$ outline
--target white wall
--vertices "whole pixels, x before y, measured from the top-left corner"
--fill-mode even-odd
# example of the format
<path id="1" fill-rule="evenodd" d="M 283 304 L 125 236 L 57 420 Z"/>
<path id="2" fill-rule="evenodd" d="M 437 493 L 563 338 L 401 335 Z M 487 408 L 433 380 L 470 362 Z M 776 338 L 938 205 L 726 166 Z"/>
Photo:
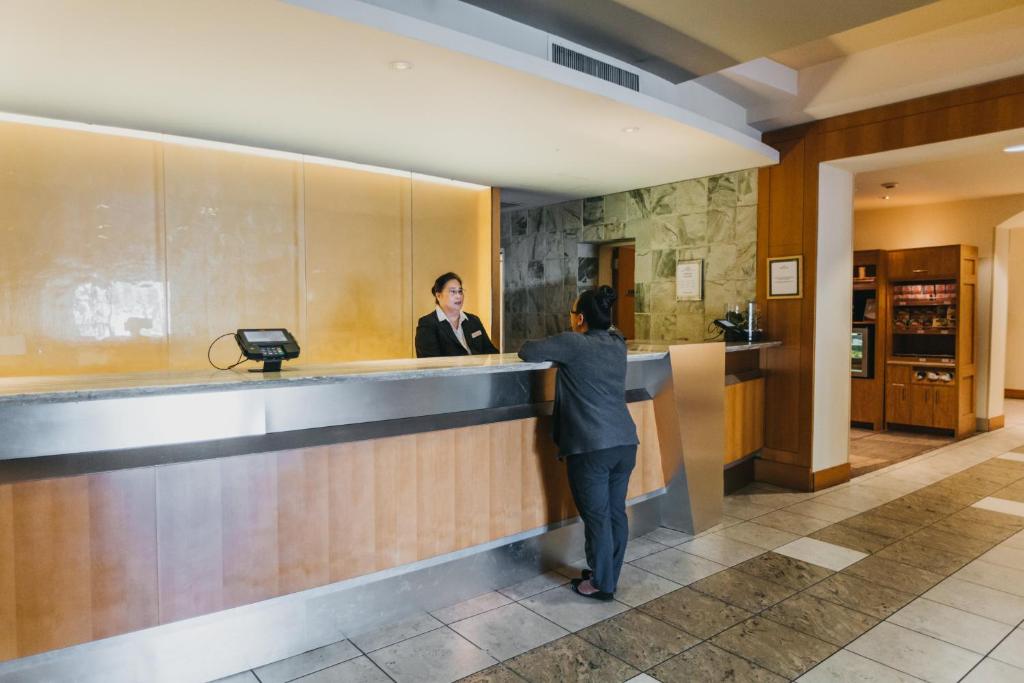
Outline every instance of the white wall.
<path id="1" fill-rule="evenodd" d="M 993 354 L 992 325 L 1000 325 L 998 316 L 992 317 L 992 296 L 999 297 L 999 288 L 993 289 L 994 266 L 993 261 L 996 227 L 1024 210 L 1024 194 L 886 209 L 855 211 L 853 241 L 855 250 L 883 249 L 890 250 L 963 243 L 979 248 L 979 270 L 976 347 L 978 351 L 977 380 L 977 414 L 979 418 L 993 417 L 1002 414 L 1001 400 L 992 400 L 993 394 L 1001 394 L 1004 376 L 1000 353 Z M 1007 337 L 1005 357 L 1009 373 L 1011 359 L 1024 364 L 1024 360 L 1015 359 L 1014 345 L 1024 343 L 1024 320 L 1020 321 L 1021 330 Z M 1021 267 L 1010 267 L 1011 279 L 1016 269 L 1019 278 L 1024 278 Z M 1013 286 L 1011 281 L 1009 306 L 1013 309 Z M 1020 293 L 1017 306 L 1024 305 Z M 1017 289 L 1024 287 L 1024 282 L 1018 282 Z M 1020 371 L 1024 377 L 1024 365 Z"/>
<path id="2" fill-rule="evenodd" d="M 818 226 L 815 309 L 812 470 L 816 472 L 848 462 L 848 445 L 851 383 L 849 350 L 851 329 L 852 288 L 850 282 L 853 265 L 853 174 L 830 164 L 821 164 L 819 172 Z"/>
<path id="3" fill-rule="evenodd" d="M 1024 228 L 1019 227 L 1009 231 L 1009 254 L 1007 272 L 1007 307 L 1008 313 L 1006 323 L 1007 327 L 1005 369 L 1005 387 L 1009 389 L 1024 390 Z"/>

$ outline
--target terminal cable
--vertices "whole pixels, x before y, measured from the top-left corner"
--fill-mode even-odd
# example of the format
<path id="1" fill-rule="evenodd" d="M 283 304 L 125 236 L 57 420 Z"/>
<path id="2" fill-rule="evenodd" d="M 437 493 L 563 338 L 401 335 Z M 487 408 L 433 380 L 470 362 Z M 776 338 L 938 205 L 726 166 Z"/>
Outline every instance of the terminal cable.
<path id="1" fill-rule="evenodd" d="M 218 366 L 212 361 L 211 354 L 214 344 L 221 339 L 230 336 L 234 336 L 235 333 L 230 332 L 221 335 L 213 340 L 208 348 L 208 361 L 211 366 L 219 370 L 230 370 L 243 363 L 247 360 L 244 356 L 245 355 L 240 353 L 239 360 L 233 364 L 226 367 L 222 367 Z"/>

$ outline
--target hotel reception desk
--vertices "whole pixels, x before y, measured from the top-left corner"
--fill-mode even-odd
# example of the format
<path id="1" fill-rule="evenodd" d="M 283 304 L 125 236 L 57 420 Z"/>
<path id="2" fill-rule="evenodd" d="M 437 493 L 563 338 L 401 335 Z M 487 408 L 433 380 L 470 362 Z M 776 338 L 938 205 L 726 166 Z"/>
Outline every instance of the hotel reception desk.
<path id="1" fill-rule="evenodd" d="M 30 680 L 209 680 L 326 645 L 413 611 L 432 610 L 520 581 L 582 556 L 582 530 L 549 431 L 555 369 L 505 356 L 366 362 L 293 369 L 267 375 L 237 372 L 0 379 L 0 682 Z M 719 523 L 723 493 L 723 462 L 749 455 L 759 444 L 764 397 L 757 401 L 762 346 L 710 343 L 674 346 L 633 345 L 628 362 L 627 399 L 642 441 L 628 491 L 633 536 L 663 524 L 693 534 Z"/>

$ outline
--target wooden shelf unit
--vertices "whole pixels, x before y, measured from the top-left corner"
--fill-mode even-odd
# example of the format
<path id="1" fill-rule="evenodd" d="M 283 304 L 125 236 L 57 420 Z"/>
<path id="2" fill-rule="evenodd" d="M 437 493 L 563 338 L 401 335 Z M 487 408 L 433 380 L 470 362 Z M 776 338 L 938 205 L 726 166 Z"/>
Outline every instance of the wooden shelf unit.
<path id="1" fill-rule="evenodd" d="M 975 432 L 976 351 L 974 342 L 977 277 L 977 248 L 968 244 L 888 251 L 889 307 L 885 320 L 887 357 L 885 365 L 885 424 L 924 427 L 951 431 L 959 440 Z M 918 287 L 920 296 L 908 296 L 909 289 Z M 903 320 L 897 324 L 897 315 Z"/>
<path id="2" fill-rule="evenodd" d="M 851 377 L 851 424 L 870 425 L 875 432 L 884 428 L 885 367 L 888 340 L 885 331 L 885 323 L 888 319 L 888 284 L 886 252 L 881 250 L 855 251 L 852 286 L 854 291 L 853 322 L 854 326 L 869 326 L 873 335 L 874 357 L 871 377 Z M 875 320 L 864 319 L 865 301 L 871 298 L 877 303 Z M 862 268 L 866 277 L 858 277 Z"/>

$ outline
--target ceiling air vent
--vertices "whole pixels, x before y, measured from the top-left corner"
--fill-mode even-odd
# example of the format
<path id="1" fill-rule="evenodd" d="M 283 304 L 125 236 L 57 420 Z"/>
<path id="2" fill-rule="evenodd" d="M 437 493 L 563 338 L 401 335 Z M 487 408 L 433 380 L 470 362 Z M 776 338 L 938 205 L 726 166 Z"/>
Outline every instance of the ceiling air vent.
<path id="1" fill-rule="evenodd" d="M 639 92 L 639 75 L 593 58 L 558 44 L 552 43 L 552 62 Z"/>

